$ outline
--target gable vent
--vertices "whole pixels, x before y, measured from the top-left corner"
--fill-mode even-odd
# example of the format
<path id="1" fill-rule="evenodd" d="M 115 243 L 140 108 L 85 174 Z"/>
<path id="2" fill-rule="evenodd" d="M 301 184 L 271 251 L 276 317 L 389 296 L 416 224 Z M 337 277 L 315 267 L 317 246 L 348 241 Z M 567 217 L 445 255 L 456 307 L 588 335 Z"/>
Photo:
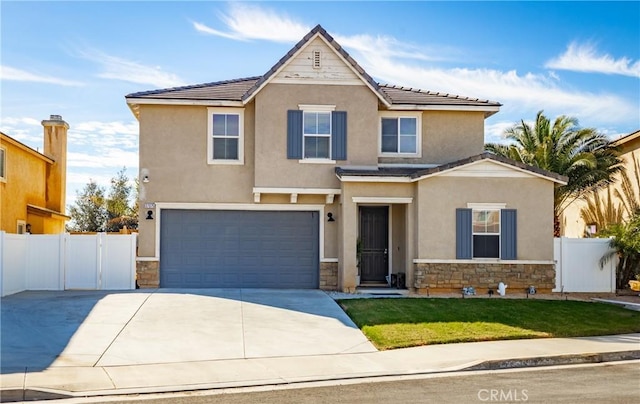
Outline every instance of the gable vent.
<path id="1" fill-rule="evenodd" d="M 314 69 L 318 69 L 321 68 L 321 51 L 319 50 L 314 50 L 312 53 L 312 61 L 313 67 Z"/>

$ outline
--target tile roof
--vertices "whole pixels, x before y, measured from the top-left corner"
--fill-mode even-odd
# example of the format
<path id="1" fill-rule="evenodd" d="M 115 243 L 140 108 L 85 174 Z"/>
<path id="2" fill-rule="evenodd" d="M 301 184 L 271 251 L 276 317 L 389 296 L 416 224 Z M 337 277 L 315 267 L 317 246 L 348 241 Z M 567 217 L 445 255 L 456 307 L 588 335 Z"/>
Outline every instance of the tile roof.
<path id="1" fill-rule="evenodd" d="M 246 78 L 199 84 L 165 89 L 163 89 L 133 93 L 126 95 L 126 98 L 168 99 L 199 100 L 218 100 L 241 101 L 243 96 L 261 77 L 251 77 Z"/>
<path id="2" fill-rule="evenodd" d="M 484 100 L 391 85 L 380 85 L 345 51 L 325 29 L 318 24 L 303 38 L 266 73 L 260 76 L 163 89 L 128 94 L 125 98 L 168 100 L 231 101 L 245 101 L 250 98 L 283 66 L 317 34 L 321 35 L 353 68 L 373 90 L 383 102 L 389 105 L 427 105 L 450 106 L 471 106 L 500 107 L 500 103 Z"/>
<path id="3" fill-rule="evenodd" d="M 463 97 L 458 95 L 448 94 L 398 86 L 383 84 L 378 86 L 391 99 L 393 104 L 430 105 L 457 105 L 480 106 L 501 106 L 501 103 L 475 98 Z"/>
<path id="4" fill-rule="evenodd" d="M 377 170 L 373 169 L 351 169 L 348 167 L 337 167 L 335 171 L 339 178 L 346 176 L 360 176 L 365 177 L 369 176 L 396 177 L 405 177 L 412 180 L 417 180 L 423 177 L 432 175 L 483 160 L 491 160 L 505 164 L 542 176 L 559 183 L 567 183 L 568 177 L 549 171 L 543 169 L 518 162 L 511 159 L 496 155 L 485 151 L 484 153 L 449 163 L 429 168 L 403 168 L 379 167 Z"/>

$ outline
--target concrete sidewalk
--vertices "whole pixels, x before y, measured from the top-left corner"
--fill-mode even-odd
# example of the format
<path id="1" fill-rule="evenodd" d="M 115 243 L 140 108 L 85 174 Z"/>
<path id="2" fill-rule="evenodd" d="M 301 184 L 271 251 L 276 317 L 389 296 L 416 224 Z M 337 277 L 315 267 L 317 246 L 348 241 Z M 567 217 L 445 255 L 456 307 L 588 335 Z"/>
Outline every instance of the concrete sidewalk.
<path id="1" fill-rule="evenodd" d="M 136 365 L 104 366 L 53 366 L 38 372 L 23 371 L 0 376 L 3 401 L 46 397 L 43 392 L 58 393 L 63 397 L 75 397 L 185 391 L 189 390 L 288 384 L 312 381 L 323 381 L 369 377 L 423 374 L 454 371 L 578 363 L 591 363 L 604 361 L 640 359 L 640 333 L 633 334 L 593 337 L 499 341 L 437 345 L 378 352 L 304 356 L 198 361 Z"/>
<path id="2" fill-rule="evenodd" d="M 371 377 L 408 375 L 455 371 L 640 359 L 640 333 L 597 337 L 518 340 L 435 345 L 378 352 L 330 296 L 321 291 L 218 289 L 183 290 L 162 289 L 119 292 L 26 292 L 3 298 L 1 307 L 0 400 L 4 402 L 55 397 L 74 397 L 184 391 L 202 389 L 274 385 Z"/>

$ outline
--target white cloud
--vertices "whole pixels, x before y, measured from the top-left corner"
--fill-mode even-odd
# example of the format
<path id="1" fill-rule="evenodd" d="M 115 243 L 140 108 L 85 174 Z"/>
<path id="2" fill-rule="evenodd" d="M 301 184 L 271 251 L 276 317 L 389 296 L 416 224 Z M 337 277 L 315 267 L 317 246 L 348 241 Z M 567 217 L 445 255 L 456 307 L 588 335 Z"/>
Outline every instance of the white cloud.
<path id="1" fill-rule="evenodd" d="M 65 86 L 82 86 L 83 83 L 76 81 L 63 79 L 31 72 L 4 65 L 0 65 L 0 80 L 11 81 L 34 82 L 60 85 Z"/>
<path id="2" fill-rule="evenodd" d="M 197 22 L 193 22 L 194 28 L 199 32 L 223 37 L 238 40 L 244 40 L 257 39 L 288 43 L 298 41 L 311 30 L 311 27 L 295 21 L 289 17 L 257 6 L 237 3 L 230 3 L 228 14 L 221 14 L 220 18 L 225 24 L 229 28 L 230 32 L 224 32 L 209 27 L 204 24 Z"/>
<path id="3" fill-rule="evenodd" d="M 161 67 L 151 67 L 137 62 L 114 56 L 105 53 L 94 49 L 94 50 L 79 51 L 80 56 L 93 61 L 101 65 L 103 71 L 97 75 L 102 78 L 119 80 L 141 84 L 148 84 L 160 88 L 165 88 L 181 86 L 187 84 L 180 78 L 174 74 L 162 71 Z"/>
<path id="4" fill-rule="evenodd" d="M 623 75 L 640 78 L 640 61 L 634 62 L 626 57 L 616 59 L 610 55 L 606 54 L 598 54 L 597 50 L 593 45 L 587 44 L 578 44 L 574 42 L 568 45 L 565 53 L 547 62 L 544 67 L 550 68 L 573 71 Z"/>
<path id="5" fill-rule="evenodd" d="M 516 122 L 499 121 L 501 122 L 489 123 L 485 123 L 485 143 L 506 143 L 505 130 L 513 126 Z"/>
<path id="6" fill-rule="evenodd" d="M 428 50 L 418 45 L 402 42 L 390 36 L 376 36 L 362 35 L 346 36 L 332 33 L 335 37 L 370 75 L 383 82 L 464 96 L 469 96 L 501 102 L 503 114 L 508 113 L 529 114 L 534 117 L 537 111 L 542 109 L 550 116 L 564 114 L 601 122 L 615 122 L 637 114 L 632 103 L 613 94 L 579 91 L 562 87 L 558 76 L 551 72 L 547 74 L 519 73 L 515 70 L 506 71 L 482 68 L 445 68 L 425 62 L 443 59 L 440 54 L 456 54 L 454 50 L 446 49 L 442 52 Z M 300 40 L 310 29 L 290 18 L 257 6 L 249 6 L 233 3 L 228 13 L 220 17 L 230 31 L 228 33 L 213 29 L 211 33 L 233 39 L 258 39 L 290 42 Z"/>
<path id="7" fill-rule="evenodd" d="M 138 122 L 133 120 L 128 122 L 116 121 L 93 121 L 77 122 L 69 121 L 70 127 L 68 132 L 67 157 L 67 203 L 73 203 L 76 191 L 82 189 L 91 178 L 100 185 L 108 189 L 110 185 L 110 178 L 116 175 L 119 170 L 126 166 L 126 175 L 130 178 L 136 177 L 138 170 Z M 2 117 L 2 131 L 31 147 L 42 151 L 43 137 L 43 129 L 39 120 L 29 117 Z"/>

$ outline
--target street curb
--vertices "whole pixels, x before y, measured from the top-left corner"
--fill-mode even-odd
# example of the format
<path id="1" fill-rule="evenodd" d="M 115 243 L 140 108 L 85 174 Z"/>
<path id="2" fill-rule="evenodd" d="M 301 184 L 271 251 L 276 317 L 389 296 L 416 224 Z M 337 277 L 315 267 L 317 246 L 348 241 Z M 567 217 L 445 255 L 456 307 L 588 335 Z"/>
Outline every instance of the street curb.
<path id="1" fill-rule="evenodd" d="M 635 360 L 640 359 L 640 350 L 587 354 L 574 354 L 554 356 L 549 356 L 525 358 L 520 358 L 504 360 L 486 361 L 463 369 L 466 371 L 483 370 L 494 370 L 551 366 L 581 364 Z"/>
<path id="2" fill-rule="evenodd" d="M 67 392 L 58 390 L 33 388 L 25 389 L 0 389 L 0 403 L 42 400 L 52 400 L 85 397 L 103 397 L 120 395 L 166 393 L 197 390 L 213 390 L 223 388 L 252 387 L 272 385 L 292 385 L 316 381 L 332 381 L 362 379 L 381 377 L 410 376 L 470 371 L 499 370 L 552 366 L 585 364 L 634 360 L 640 360 L 640 350 L 586 354 L 575 354 L 486 361 L 466 367 L 460 367 L 422 372 L 404 372 L 364 375 L 336 378 L 318 378 L 318 380 L 292 381 L 277 383 L 254 384 L 218 386 L 210 385 L 194 385 L 189 388 L 185 386 L 167 388 L 159 387 L 155 388 L 113 390 L 74 392 Z"/>

